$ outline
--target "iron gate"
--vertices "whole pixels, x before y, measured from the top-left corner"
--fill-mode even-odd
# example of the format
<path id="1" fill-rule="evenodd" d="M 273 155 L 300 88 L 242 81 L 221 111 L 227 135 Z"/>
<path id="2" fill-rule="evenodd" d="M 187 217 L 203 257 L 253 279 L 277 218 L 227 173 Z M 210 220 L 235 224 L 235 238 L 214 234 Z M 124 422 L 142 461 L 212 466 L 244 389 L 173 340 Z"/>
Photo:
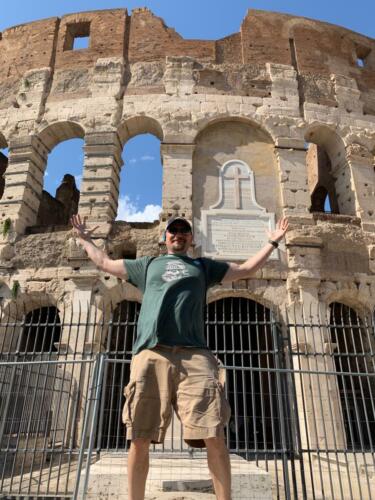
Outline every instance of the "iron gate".
<path id="1" fill-rule="evenodd" d="M 286 314 L 280 321 L 264 306 L 242 297 L 231 297 L 211 303 L 206 307 L 206 332 L 208 344 L 226 368 L 226 392 L 232 408 L 232 417 L 226 433 L 227 444 L 233 454 L 239 455 L 269 473 L 272 479 L 274 498 L 315 499 L 319 498 L 370 499 L 374 497 L 375 453 L 374 445 L 375 429 L 375 339 L 373 322 L 343 304 L 331 304 L 329 318 L 307 315 L 302 309 Z M 105 451 L 126 452 L 125 430 L 121 420 L 124 387 L 128 380 L 132 347 L 140 304 L 123 301 L 107 319 L 93 308 L 90 315 L 60 316 L 56 308 L 39 308 L 30 314 L 3 315 L 0 333 L 0 444 L 0 490 L 4 496 L 80 497 L 89 478 L 90 463 L 99 459 Z M 185 453 L 198 458 L 202 454 L 188 449 L 184 444 L 179 426 L 175 425 L 165 446 L 154 447 L 154 451 Z"/>

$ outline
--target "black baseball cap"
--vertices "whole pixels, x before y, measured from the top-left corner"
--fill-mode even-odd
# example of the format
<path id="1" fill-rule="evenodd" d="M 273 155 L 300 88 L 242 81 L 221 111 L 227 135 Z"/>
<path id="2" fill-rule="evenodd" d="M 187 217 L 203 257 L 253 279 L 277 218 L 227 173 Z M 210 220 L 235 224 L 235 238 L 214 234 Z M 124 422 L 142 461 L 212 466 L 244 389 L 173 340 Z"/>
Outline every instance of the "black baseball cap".
<path id="1" fill-rule="evenodd" d="M 186 227 L 192 232 L 192 227 L 189 221 L 183 217 L 177 216 L 175 216 L 168 220 L 166 226 L 166 230 L 168 230 L 170 226 L 176 222 L 183 224 Z"/>

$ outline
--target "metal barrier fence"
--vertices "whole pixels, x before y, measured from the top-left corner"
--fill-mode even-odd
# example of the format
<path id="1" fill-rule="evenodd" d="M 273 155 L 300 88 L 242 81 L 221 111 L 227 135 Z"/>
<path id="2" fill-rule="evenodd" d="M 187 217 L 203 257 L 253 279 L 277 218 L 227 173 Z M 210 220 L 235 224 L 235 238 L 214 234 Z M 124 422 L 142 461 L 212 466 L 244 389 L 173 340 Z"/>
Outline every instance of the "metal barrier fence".
<path id="1" fill-rule="evenodd" d="M 305 314 L 302 309 L 294 310 L 277 320 L 266 307 L 245 298 L 229 298 L 210 303 L 206 309 L 206 342 L 226 368 L 226 393 L 232 409 L 232 417 L 226 432 L 227 444 L 232 454 L 239 455 L 269 473 L 272 479 L 274 499 L 375 499 L 375 335 L 373 322 L 343 304 L 331 304 L 329 318 Z M 104 453 L 126 453 L 127 445 L 121 415 L 124 401 L 123 390 L 129 379 L 131 352 L 140 304 L 124 301 L 107 318 L 96 309 L 89 310 L 89 314 L 60 315 L 56 308 L 37 308 L 27 314 L 18 311 L 3 317 L 0 329 L 0 489 L 2 496 L 72 498 L 83 497 L 90 480 L 90 466 L 99 463 Z M 164 445 L 155 446 L 153 451 L 202 458 L 202 453 L 188 448 L 184 443 L 179 423 L 175 418 Z"/>

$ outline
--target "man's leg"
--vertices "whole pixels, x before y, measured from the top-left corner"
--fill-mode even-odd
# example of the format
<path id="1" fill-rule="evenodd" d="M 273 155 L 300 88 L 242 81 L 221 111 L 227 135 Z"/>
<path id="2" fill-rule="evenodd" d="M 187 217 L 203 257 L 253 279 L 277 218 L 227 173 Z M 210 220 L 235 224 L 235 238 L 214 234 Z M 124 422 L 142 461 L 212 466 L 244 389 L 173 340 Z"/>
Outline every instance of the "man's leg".
<path id="1" fill-rule="evenodd" d="M 149 466 L 149 453 L 150 439 L 136 439 L 131 442 L 130 449 L 128 455 L 128 500 L 144 500 L 145 492 L 145 487 Z"/>
<path id="2" fill-rule="evenodd" d="M 210 471 L 213 482 L 217 500 L 231 500 L 231 474 L 229 453 L 223 438 L 219 437 L 204 439 L 207 449 L 208 467 Z"/>

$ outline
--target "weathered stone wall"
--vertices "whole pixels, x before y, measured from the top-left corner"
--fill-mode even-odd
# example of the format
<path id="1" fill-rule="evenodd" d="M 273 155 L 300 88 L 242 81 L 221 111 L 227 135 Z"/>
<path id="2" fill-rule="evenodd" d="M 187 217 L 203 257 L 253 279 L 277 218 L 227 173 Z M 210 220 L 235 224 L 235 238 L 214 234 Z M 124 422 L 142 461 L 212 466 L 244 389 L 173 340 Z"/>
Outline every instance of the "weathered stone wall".
<path id="1" fill-rule="evenodd" d="M 271 80 L 266 70 L 266 63 L 291 65 L 298 71 L 300 96 L 302 101 L 334 107 L 338 105 L 338 92 L 332 74 L 337 74 L 355 82 L 368 113 L 374 114 L 375 70 L 374 40 L 337 26 L 289 15 L 250 10 L 242 23 L 240 32 L 217 41 L 186 40 L 147 9 L 134 9 L 130 17 L 124 9 L 78 13 L 17 26 L 3 31 L 0 43 L 0 60 L 3 70 L 0 76 L 1 101 L 3 107 L 12 103 L 16 106 L 23 97 L 22 76 L 32 85 L 32 71 L 49 68 L 52 82 L 50 99 L 58 99 L 61 94 L 69 93 L 83 95 L 91 95 L 91 82 L 89 77 L 98 59 L 109 58 L 125 59 L 129 64 L 124 84 L 131 82 L 133 70 L 142 62 L 144 71 L 154 73 L 154 83 L 162 84 L 161 78 L 166 57 L 183 55 L 192 58 L 195 62 L 193 68 L 194 80 L 198 88 L 203 87 L 210 93 L 269 96 Z M 83 33 L 90 33 L 90 47 L 86 50 L 72 51 L 72 38 Z M 138 81 L 137 87 L 148 87 L 142 91 L 153 91 L 147 75 L 143 82 Z M 365 68 L 358 67 L 357 58 L 365 60 Z"/>
<path id="2" fill-rule="evenodd" d="M 116 258 L 158 253 L 160 235 L 167 218 L 176 213 L 200 221 L 200 211 L 218 200 L 218 168 L 231 158 L 245 161 L 254 170 L 257 201 L 270 212 L 290 217 L 291 228 L 280 260 L 269 262 L 253 279 L 213 290 L 209 299 L 234 294 L 250 297 L 274 308 L 302 301 L 318 306 L 336 299 L 372 312 L 375 302 L 375 190 L 374 171 L 375 133 L 375 40 L 339 27 L 289 15 L 249 10 L 238 32 L 216 41 L 185 40 L 147 9 L 133 9 L 131 16 L 123 9 L 78 13 L 6 29 L 0 36 L 0 148 L 8 147 L 9 162 L 5 175 L 5 189 L 0 204 L 0 220 L 11 219 L 11 228 L 0 240 L 1 288 L 5 303 L 12 301 L 10 290 L 15 279 L 21 284 L 18 300 L 34 305 L 36 296 L 61 307 L 69 302 L 92 301 L 115 303 L 122 299 L 141 299 L 133 288 L 97 271 L 71 237 L 71 230 L 36 228 L 43 188 L 44 172 L 50 151 L 60 142 L 75 137 L 84 138 L 84 161 L 79 210 L 91 226 L 99 225 L 96 242 Z M 130 138 L 147 131 L 162 140 L 163 191 L 161 223 L 138 225 L 116 222 L 122 149 Z M 331 177 L 328 181 L 337 199 L 338 215 L 310 213 L 312 188 L 325 174 L 310 151 L 306 160 L 306 143 L 312 143 L 329 158 Z M 89 48 L 73 51 L 74 37 L 89 35 Z"/>
<path id="3" fill-rule="evenodd" d="M 206 128 L 199 136 L 196 141 L 196 146 L 193 158 L 193 216 L 199 219 L 201 210 L 209 207 L 219 200 L 219 184 L 218 179 L 221 166 L 228 161 L 234 159 L 242 160 L 249 165 L 255 176 L 255 191 L 257 202 L 262 206 L 266 206 L 269 211 L 281 213 L 279 196 L 277 166 L 274 150 L 274 145 L 271 137 L 267 136 L 263 130 L 242 122 L 231 121 L 214 124 Z"/>

